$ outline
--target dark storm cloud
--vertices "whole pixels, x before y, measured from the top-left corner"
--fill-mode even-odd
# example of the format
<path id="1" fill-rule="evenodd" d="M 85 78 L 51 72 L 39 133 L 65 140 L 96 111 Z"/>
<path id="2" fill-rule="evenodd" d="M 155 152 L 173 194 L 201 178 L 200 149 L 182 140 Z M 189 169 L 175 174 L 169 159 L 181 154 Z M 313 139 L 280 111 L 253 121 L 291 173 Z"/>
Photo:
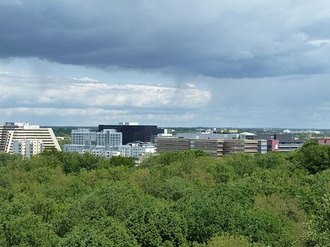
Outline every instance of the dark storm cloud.
<path id="1" fill-rule="evenodd" d="M 223 1 L 139 1 L 135 0 L 125 1 L 82 1 L 4 0 L 0 0 L 0 58 L 19 57 L 35 57 L 59 63 L 81 65 L 101 68 L 116 67 L 140 70 L 154 70 L 173 73 L 185 73 L 216 77 L 258 77 L 280 75 L 312 73 L 321 73 L 327 70 L 329 63 L 325 58 L 329 55 L 329 45 L 317 46 L 308 43 L 317 40 L 327 40 L 330 36 L 330 31 L 324 27 L 329 26 L 329 4 L 325 1 L 319 1 L 315 4 L 306 2 L 296 3 L 291 5 L 285 1 L 242 1 L 238 0 L 227 3 Z M 322 22 L 319 33 L 314 27 Z M 318 11 L 313 15 L 308 11 Z"/>

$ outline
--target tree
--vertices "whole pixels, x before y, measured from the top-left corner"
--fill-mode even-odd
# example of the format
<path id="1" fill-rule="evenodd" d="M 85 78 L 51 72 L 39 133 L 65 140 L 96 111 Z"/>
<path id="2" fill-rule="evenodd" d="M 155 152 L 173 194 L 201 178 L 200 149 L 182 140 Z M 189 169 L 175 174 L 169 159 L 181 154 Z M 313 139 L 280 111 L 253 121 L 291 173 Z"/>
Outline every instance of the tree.
<path id="1" fill-rule="evenodd" d="M 303 145 L 303 147 L 297 152 L 297 156 L 298 162 L 300 162 L 302 167 L 303 167 L 311 173 L 314 174 L 322 171 L 326 169 L 330 168 L 330 146 L 326 145 L 320 145 L 316 142 L 310 142 L 308 143 Z"/>
<path id="2" fill-rule="evenodd" d="M 178 247 L 186 245 L 186 241 L 187 227 L 184 217 L 170 208 L 164 203 L 156 203 L 147 207 L 139 207 L 131 214 L 127 220 L 126 225 L 129 230 L 136 238 L 140 246 L 144 247 L 169 246 Z"/>
<path id="3" fill-rule="evenodd" d="M 105 212 L 101 210 L 95 210 L 87 212 L 88 216 L 82 217 L 79 223 L 73 226 L 73 229 L 65 235 L 65 237 L 60 241 L 59 245 L 64 247 L 68 246 L 87 247 L 108 246 L 129 247 L 137 247 L 138 245 L 135 239 L 132 235 L 128 233 L 126 228 L 122 224 L 111 217 L 106 216 Z"/>
<path id="4" fill-rule="evenodd" d="M 245 236 L 237 235 L 231 235 L 227 233 L 220 233 L 222 234 L 217 234 L 211 238 L 208 242 L 207 246 L 210 247 L 265 247 L 265 245 L 261 243 L 251 243 L 249 238 Z"/>
<path id="5" fill-rule="evenodd" d="M 304 246 L 309 247 L 329 247 L 330 245 L 330 194 L 325 194 L 322 199 L 319 203 L 317 208 L 318 208 L 316 215 L 314 215 L 308 224 L 308 232 L 303 238 L 304 242 Z"/>
<path id="6" fill-rule="evenodd" d="M 112 167 L 122 166 L 133 167 L 135 166 L 135 159 L 132 157 L 115 156 L 112 156 L 109 160 L 109 166 Z"/>

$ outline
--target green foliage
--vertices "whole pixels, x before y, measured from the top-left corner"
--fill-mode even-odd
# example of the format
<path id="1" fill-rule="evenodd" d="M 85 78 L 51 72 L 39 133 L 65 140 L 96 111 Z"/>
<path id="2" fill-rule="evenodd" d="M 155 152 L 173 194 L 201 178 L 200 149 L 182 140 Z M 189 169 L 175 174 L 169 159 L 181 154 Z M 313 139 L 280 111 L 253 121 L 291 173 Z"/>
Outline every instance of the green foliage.
<path id="1" fill-rule="evenodd" d="M 215 189 L 208 192 L 204 190 L 197 190 L 181 199 L 178 204 L 179 211 L 186 217 L 188 225 L 188 240 L 192 242 L 196 241 L 200 243 L 205 242 L 213 235 L 219 232 L 232 232 L 241 231 L 237 228 L 240 227 L 240 221 L 243 217 L 245 211 L 252 207 L 253 201 L 251 197 L 251 193 L 248 189 L 227 185 L 218 185 Z"/>
<path id="2" fill-rule="evenodd" d="M 131 167 L 135 166 L 135 159 L 132 157 L 115 156 L 112 156 L 110 159 L 110 166 L 115 167 L 120 166 L 124 166 Z"/>
<path id="3" fill-rule="evenodd" d="M 129 247 L 138 246 L 138 245 L 134 237 L 128 233 L 125 227 L 119 222 L 111 217 L 107 216 L 102 208 L 97 209 L 95 208 L 89 209 L 85 208 L 88 210 L 75 215 L 75 223 L 70 231 L 66 233 L 59 243 L 59 246 L 87 246 L 85 247 L 94 246 L 116 246 Z M 63 237 L 63 232 L 61 234 Z"/>
<path id="4" fill-rule="evenodd" d="M 169 165 L 175 162 L 179 162 L 181 161 L 195 159 L 195 158 L 209 156 L 208 154 L 200 150 L 188 150 L 183 152 L 175 151 L 171 151 L 162 153 L 156 156 L 152 156 L 141 163 L 141 167 L 149 167 L 160 166 Z"/>
<path id="5" fill-rule="evenodd" d="M 129 230 L 136 238 L 140 246 L 177 246 L 177 247 L 186 245 L 186 234 L 187 228 L 185 220 L 179 213 L 175 212 L 164 203 L 160 203 L 152 206 L 146 207 L 140 207 L 131 214 L 127 220 L 126 225 Z"/>
<path id="6" fill-rule="evenodd" d="M 282 246 L 327 246 L 330 240 L 329 214 L 330 174 L 328 157 L 330 153 L 328 147 L 311 143 L 293 153 L 270 153 L 256 156 L 241 154 L 216 159 L 200 151 L 171 152 L 153 156 L 144 160 L 140 166 L 136 166 L 133 158 L 115 157 L 108 159 L 87 154 L 65 153 L 54 150 L 47 150 L 43 154 L 27 159 L 16 156 L 0 153 L 0 246 L 200 246 Z"/>
<path id="7" fill-rule="evenodd" d="M 239 233 L 251 237 L 252 242 L 264 242 L 266 246 L 279 246 L 277 247 L 291 246 L 291 241 L 290 237 L 292 229 L 290 222 L 286 219 L 273 212 L 260 208 L 254 208 L 247 211 L 247 213 L 244 217 L 242 223 L 242 232 Z"/>
<path id="8" fill-rule="evenodd" d="M 260 154 L 255 156 L 255 160 L 253 161 L 257 164 L 256 165 L 262 168 L 265 168 L 270 169 L 268 168 L 274 169 L 280 167 L 284 165 L 291 165 L 287 162 L 288 156 L 288 154 L 283 152 L 270 152 L 266 154 Z"/>
<path id="9" fill-rule="evenodd" d="M 318 209 L 316 215 L 314 215 L 308 224 L 309 231 L 308 232 L 303 238 L 304 242 L 304 246 L 309 247 L 315 247 L 319 246 L 326 247 L 330 246 L 330 194 L 325 194 L 322 198 L 321 202 L 318 204 L 317 209 Z"/>
<path id="10" fill-rule="evenodd" d="M 304 145 L 298 152 L 298 160 L 303 167 L 311 173 L 314 174 L 322 171 L 326 169 L 330 168 L 330 146 L 328 145 L 320 145 L 316 142 L 309 142 L 311 143 L 304 144 Z"/>
<path id="11" fill-rule="evenodd" d="M 259 243 L 251 243 L 250 239 L 248 237 L 244 236 L 239 236 L 241 235 L 235 236 L 237 235 L 231 235 L 227 233 L 220 233 L 222 234 L 217 234 L 210 239 L 207 245 L 209 247 L 256 247 L 263 247 L 266 245 Z"/>

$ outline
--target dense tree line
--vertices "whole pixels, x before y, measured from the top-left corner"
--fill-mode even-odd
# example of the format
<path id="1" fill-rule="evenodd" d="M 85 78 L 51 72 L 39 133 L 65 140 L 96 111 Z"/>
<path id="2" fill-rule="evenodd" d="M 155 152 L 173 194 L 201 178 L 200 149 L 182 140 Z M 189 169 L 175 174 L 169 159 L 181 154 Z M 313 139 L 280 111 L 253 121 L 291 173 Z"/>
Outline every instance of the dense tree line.
<path id="1" fill-rule="evenodd" d="M 86 154 L 82 155 L 49 150 L 38 156 L 25 160 L 18 156 L 0 153 L 0 246 L 189 246 L 198 247 L 227 246 L 259 247 L 266 246 L 330 246 L 330 147 L 309 143 L 298 150 L 290 153 L 271 153 L 253 156 L 242 154 L 215 159 L 200 151 L 170 152 L 147 158 L 137 167 L 133 159 L 121 157 L 114 157 L 107 159 Z"/>

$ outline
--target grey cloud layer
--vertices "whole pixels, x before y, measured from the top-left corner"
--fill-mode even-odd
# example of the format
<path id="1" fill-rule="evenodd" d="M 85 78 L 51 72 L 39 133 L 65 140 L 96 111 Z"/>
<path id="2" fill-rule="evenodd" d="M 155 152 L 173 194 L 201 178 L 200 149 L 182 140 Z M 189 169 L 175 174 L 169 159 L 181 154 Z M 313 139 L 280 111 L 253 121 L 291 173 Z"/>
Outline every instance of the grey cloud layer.
<path id="1" fill-rule="evenodd" d="M 240 0 L 226 1 L 199 1 L 195 0 L 169 1 L 134 0 L 128 1 L 95 1 L 25 0 L 7 1 L 1 0 L 0 5 L 0 58 L 19 57 L 36 57 L 59 63 L 73 64 L 103 68 L 113 67 L 130 68 L 140 70 L 155 70 L 170 73 L 200 75 L 214 77 L 257 77 L 298 74 L 328 73 L 330 47 L 329 43 L 330 31 L 327 27 L 330 23 L 330 4 L 326 0 L 314 1 L 263 1 L 259 0 L 247 1 Z"/>

